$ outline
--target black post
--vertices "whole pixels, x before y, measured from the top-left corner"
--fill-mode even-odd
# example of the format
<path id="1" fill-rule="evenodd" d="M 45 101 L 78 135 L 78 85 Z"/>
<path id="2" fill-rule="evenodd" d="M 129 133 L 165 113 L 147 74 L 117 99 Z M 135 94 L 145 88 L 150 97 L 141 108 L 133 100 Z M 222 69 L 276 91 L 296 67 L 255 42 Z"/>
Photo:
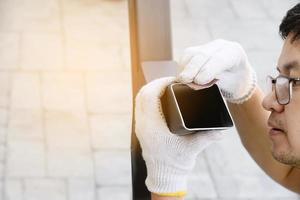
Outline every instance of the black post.
<path id="1" fill-rule="evenodd" d="M 132 65 L 132 87 L 133 99 L 135 99 L 136 94 L 140 88 L 145 84 L 145 79 L 141 67 L 141 63 L 147 61 L 151 61 L 172 60 L 171 28 L 170 15 L 170 9 L 169 0 L 128 0 L 129 11 L 130 31 L 131 61 Z M 134 115 L 133 113 L 132 122 L 131 147 L 132 180 L 132 184 L 133 200 L 150 200 L 150 194 L 145 185 L 146 171 L 145 163 L 142 157 L 140 145 L 136 137 L 134 130 Z M 133 102 L 133 109 L 134 107 L 134 100 Z"/>

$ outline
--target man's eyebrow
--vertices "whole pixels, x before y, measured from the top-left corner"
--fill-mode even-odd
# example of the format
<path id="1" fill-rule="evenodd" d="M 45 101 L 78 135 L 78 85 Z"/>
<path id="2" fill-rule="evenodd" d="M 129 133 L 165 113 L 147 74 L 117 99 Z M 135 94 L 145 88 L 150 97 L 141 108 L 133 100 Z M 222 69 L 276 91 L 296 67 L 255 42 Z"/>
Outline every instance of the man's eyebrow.
<path id="1" fill-rule="evenodd" d="M 298 61 L 293 61 L 291 62 L 290 62 L 282 66 L 283 70 L 284 71 L 288 71 L 288 72 L 292 70 L 298 70 L 300 69 L 300 65 L 299 65 Z M 279 67 L 275 68 L 281 73 L 281 71 Z"/>

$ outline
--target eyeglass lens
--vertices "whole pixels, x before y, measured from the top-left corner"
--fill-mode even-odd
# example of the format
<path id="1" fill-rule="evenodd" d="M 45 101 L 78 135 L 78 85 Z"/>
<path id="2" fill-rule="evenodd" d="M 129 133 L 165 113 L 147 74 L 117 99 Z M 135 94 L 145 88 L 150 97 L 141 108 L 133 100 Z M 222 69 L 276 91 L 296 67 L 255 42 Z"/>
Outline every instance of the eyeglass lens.
<path id="1" fill-rule="evenodd" d="M 280 104 L 287 104 L 289 102 L 290 98 L 289 83 L 289 79 L 288 79 L 284 77 L 277 77 L 275 86 L 276 94 L 277 99 Z"/>

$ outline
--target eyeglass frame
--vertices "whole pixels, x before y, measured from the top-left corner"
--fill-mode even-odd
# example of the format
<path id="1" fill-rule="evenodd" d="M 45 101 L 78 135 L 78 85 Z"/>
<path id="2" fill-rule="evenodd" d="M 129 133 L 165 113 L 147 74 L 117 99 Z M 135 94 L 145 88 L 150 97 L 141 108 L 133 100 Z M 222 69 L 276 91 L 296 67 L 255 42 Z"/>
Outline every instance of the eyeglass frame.
<path id="1" fill-rule="evenodd" d="M 292 96 L 292 84 L 294 84 L 298 82 L 300 83 L 300 77 L 293 78 L 283 75 L 279 75 L 275 78 L 274 79 L 271 75 L 267 76 L 267 78 L 270 78 L 272 86 L 272 87 L 271 91 L 272 93 L 275 88 L 275 93 L 276 99 L 278 103 L 279 104 L 284 106 L 290 103 Z M 282 77 L 288 79 L 289 85 L 288 97 L 288 102 L 283 104 L 279 102 L 277 93 L 276 88 L 276 82 L 279 77 Z"/>

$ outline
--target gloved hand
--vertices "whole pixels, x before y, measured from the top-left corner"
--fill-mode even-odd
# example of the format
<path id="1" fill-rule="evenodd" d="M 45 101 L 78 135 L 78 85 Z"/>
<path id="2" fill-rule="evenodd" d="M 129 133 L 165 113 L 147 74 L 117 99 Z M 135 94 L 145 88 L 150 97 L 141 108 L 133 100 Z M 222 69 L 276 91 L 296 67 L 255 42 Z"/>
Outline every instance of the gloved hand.
<path id="1" fill-rule="evenodd" d="M 200 46 L 192 47 L 186 49 L 179 64 L 183 69 L 177 78 L 178 82 L 187 83 L 205 84 L 215 79 L 218 79 L 217 84 L 226 100 L 232 103 L 242 103 L 248 100 L 254 92 L 257 80 L 255 71 L 252 68 L 249 62 L 245 51 L 239 43 L 219 39 Z"/>
<path id="2" fill-rule="evenodd" d="M 175 81 L 175 77 L 167 77 L 155 80 L 142 87 L 136 97 L 135 118 L 135 131 L 141 145 L 143 157 L 146 163 L 147 171 L 146 185 L 149 191 L 164 196 L 184 196 L 187 190 L 187 176 L 194 166 L 197 155 L 211 143 L 222 138 L 223 137 L 223 133 L 219 131 L 210 131 L 182 136 L 175 135 L 169 131 L 162 111 L 160 99 L 168 85 Z"/>

